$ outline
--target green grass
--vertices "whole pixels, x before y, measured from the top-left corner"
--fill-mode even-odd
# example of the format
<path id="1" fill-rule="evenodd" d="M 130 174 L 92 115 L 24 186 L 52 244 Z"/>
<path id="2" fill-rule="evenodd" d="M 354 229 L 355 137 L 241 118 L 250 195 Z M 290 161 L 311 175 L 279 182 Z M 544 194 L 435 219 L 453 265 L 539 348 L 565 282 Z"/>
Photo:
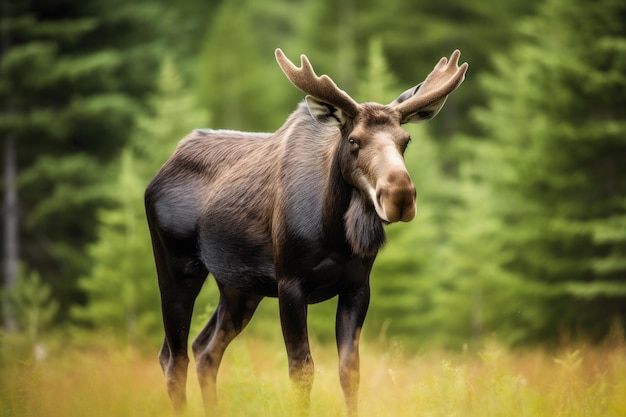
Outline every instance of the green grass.
<path id="1" fill-rule="evenodd" d="M 626 346 L 622 343 L 599 347 L 574 347 L 551 354 L 539 350 L 514 352 L 493 344 L 479 352 L 453 353 L 438 351 L 412 354 L 394 346 L 382 349 L 366 343 L 362 348 L 362 375 L 360 409 L 362 416 L 481 416 L 535 416 L 556 417 L 598 416 L 607 417 L 626 416 Z M 31 351 L 4 339 L 0 364 L 0 416 L 40 417 L 173 416 L 155 353 L 149 354 L 109 345 L 77 344 L 61 349 L 58 341 L 44 360 L 33 361 Z M 243 336 L 234 342 L 225 357 L 218 381 L 221 411 L 224 416 L 293 416 L 292 400 L 283 345 Z M 343 400 L 338 381 L 336 352 L 332 346 L 324 347 L 317 343 L 313 353 L 316 364 L 311 416 L 344 416 Z M 203 416 L 203 411 L 194 370 L 190 365 L 189 383 L 189 416 Z"/>

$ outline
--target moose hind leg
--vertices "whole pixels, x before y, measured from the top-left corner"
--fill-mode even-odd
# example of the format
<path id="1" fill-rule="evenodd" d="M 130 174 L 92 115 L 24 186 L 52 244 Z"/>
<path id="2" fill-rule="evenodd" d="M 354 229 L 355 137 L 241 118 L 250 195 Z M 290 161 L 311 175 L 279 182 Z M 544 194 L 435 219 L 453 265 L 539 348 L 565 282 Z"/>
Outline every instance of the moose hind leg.
<path id="1" fill-rule="evenodd" d="M 192 348 L 196 362 L 197 373 L 206 410 L 217 405 L 216 381 L 218 370 L 225 350 L 232 340 L 243 330 L 250 320 L 263 297 L 244 293 L 232 288 L 218 284 L 220 295 L 220 299 L 216 309 L 206 326 L 192 343 Z"/>
<path id="2" fill-rule="evenodd" d="M 199 267 L 190 268 L 189 265 L 199 265 L 191 260 L 184 262 L 163 258 L 157 258 L 157 269 L 161 294 L 161 301 L 165 339 L 159 355 L 159 360 L 164 373 L 169 396 L 176 412 L 181 413 L 186 407 L 186 382 L 189 359 L 187 354 L 189 329 L 195 300 L 200 291 L 208 273 L 205 268 Z M 187 268 L 177 268 L 176 265 L 187 265 Z M 167 267 L 163 266 L 168 260 L 172 262 Z"/>

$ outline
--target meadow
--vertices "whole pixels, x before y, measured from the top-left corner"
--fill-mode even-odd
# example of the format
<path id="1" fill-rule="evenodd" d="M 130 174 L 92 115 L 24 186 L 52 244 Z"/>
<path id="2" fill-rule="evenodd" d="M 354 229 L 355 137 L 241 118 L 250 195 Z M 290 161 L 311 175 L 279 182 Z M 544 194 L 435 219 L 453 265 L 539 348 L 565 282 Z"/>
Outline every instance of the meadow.
<path id="1" fill-rule="evenodd" d="M 402 416 L 526 416 L 531 417 L 626 416 L 626 344 L 621 342 L 592 347 L 581 345 L 560 348 L 550 352 L 538 349 L 513 351 L 494 342 L 477 351 L 451 352 L 441 351 L 407 352 L 399 343 L 364 343 L 361 350 L 362 370 L 360 405 L 361 415 L 373 417 Z M 112 343 L 106 345 L 83 342 L 61 348 L 61 344 L 49 348 L 44 358 L 36 360 L 29 349 L 21 349 L 4 338 L 0 366 L 0 416 L 32 417 L 173 416 L 155 353 L 122 347 Z M 286 357 L 282 344 L 251 337 L 242 337 L 235 341 L 226 354 L 219 377 L 220 410 L 223 416 L 274 417 L 295 415 L 286 366 Z M 344 409 L 336 370 L 337 361 L 334 347 L 313 342 L 316 371 L 312 399 L 311 416 L 344 416 Z M 194 369 L 190 366 L 188 386 L 189 407 L 188 416 L 203 416 L 203 411 Z"/>

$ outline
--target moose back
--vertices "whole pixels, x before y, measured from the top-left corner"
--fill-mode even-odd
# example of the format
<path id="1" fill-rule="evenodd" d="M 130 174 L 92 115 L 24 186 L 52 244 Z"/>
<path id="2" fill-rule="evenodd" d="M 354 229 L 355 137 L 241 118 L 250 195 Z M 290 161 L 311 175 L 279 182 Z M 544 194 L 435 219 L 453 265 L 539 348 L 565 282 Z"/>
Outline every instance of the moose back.
<path id="1" fill-rule="evenodd" d="M 385 241 L 383 224 L 414 219 L 416 191 L 402 158 L 411 137 L 400 125 L 434 118 L 449 94 L 463 82 L 468 63 L 458 66 L 459 50 L 448 59 L 443 57 L 423 82 L 405 92 L 389 105 L 356 102 L 327 76 L 317 76 L 304 54 L 298 68 L 278 48 L 275 58 L 288 79 L 308 96 L 273 135 L 220 130 L 197 130 L 186 136 L 146 189 L 145 201 L 160 289 L 165 338 L 159 357 L 170 397 L 176 410 L 185 409 L 189 328 L 194 302 L 209 272 L 214 276 L 221 295 L 215 312 L 192 344 L 204 404 L 209 412 L 217 402 L 215 385 L 218 369 L 226 347 L 244 329 L 263 297 L 278 297 L 280 318 L 288 359 L 289 374 L 303 407 L 307 407 L 314 373 L 307 332 L 307 305 L 337 296 L 336 335 L 339 358 L 339 375 L 349 415 L 357 415 L 359 375 L 359 338 L 370 300 L 369 276 L 375 257 Z"/>

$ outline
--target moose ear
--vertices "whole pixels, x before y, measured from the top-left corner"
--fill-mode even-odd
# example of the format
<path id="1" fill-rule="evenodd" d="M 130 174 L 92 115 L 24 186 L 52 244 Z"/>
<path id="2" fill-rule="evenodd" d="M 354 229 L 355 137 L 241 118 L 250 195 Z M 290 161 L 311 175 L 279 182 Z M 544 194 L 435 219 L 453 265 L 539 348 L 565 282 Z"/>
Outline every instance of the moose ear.
<path id="1" fill-rule="evenodd" d="M 347 119 L 346 114 L 340 109 L 326 102 L 320 100 L 308 94 L 305 99 L 310 113 L 313 117 L 321 123 L 330 126 L 340 127 L 344 125 Z"/>
<path id="2" fill-rule="evenodd" d="M 434 118 L 441 109 L 445 103 L 447 96 L 444 96 L 443 98 L 427 105 L 421 108 L 417 111 L 403 116 L 401 123 L 403 124 L 408 123 L 420 123 Z M 417 94 L 423 83 L 421 83 L 405 91 L 395 100 L 389 105 L 393 107 L 407 100 Z"/>

